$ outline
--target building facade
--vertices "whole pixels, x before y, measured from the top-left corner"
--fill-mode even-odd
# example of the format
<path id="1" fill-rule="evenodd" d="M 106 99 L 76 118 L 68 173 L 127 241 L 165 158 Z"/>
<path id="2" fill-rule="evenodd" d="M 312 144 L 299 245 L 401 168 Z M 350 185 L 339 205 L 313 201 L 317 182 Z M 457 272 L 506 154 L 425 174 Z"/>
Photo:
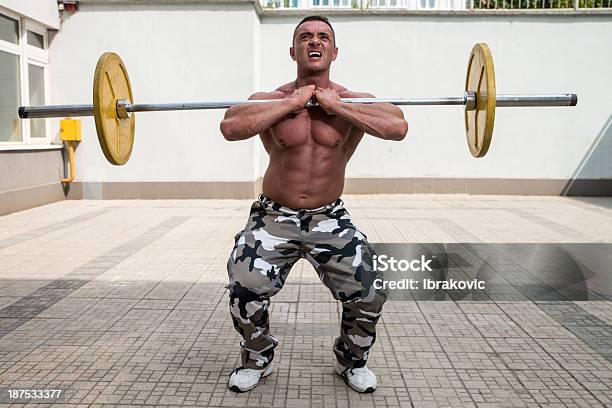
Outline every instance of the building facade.
<path id="1" fill-rule="evenodd" d="M 72 2 L 0 0 L 0 79 L 3 88 L 0 103 L 0 197 L 4 213 L 50 201 L 67 198 L 251 198 L 258 192 L 268 158 L 258 139 L 231 143 L 224 140 L 218 128 L 224 111 L 142 113 L 137 116 L 135 149 L 128 165 L 117 167 L 107 164 L 99 149 L 93 118 L 82 118 L 83 140 L 76 149 L 76 181 L 65 186 L 58 182 L 67 170 L 67 158 L 58 136 L 59 119 L 20 121 L 15 114 L 19 105 L 91 103 L 93 73 L 98 56 L 108 50 L 120 54 L 129 70 L 135 102 L 167 102 L 244 99 L 257 90 L 271 90 L 295 78 L 295 67 L 288 54 L 294 25 L 306 14 L 321 13 L 328 15 L 336 30 L 339 57 L 332 67 L 332 79 L 354 90 L 370 92 L 378 96 L 461 96 L 469 51 L 476 42 L 488 42 L 494 55 L 498 93 L 578 93 L 579 105 L 574 108 L 498 108 L 492 147 L 485 159 L 472 159 L 465 144 L 462 109 L 457 107 L 403 107 L 410 126 L 409 136 L 400 144 L 366 137 L 348 165 L 346 191 L 358 193 L 427 193 L 558 194 L 610 195 L 612 175 L 612 100 L 605 91 L 612 89 L 612 51 L 608 45 L 612 34 L 612 15 L 609 9 L 510 10 L 477 10 L 455 2 L 446 9 L 431 7 L 354 8 L 340 7 L 317 10 L 286 7 L 270 8 L 257 2 L 81 0 L 76 5 Z"/>

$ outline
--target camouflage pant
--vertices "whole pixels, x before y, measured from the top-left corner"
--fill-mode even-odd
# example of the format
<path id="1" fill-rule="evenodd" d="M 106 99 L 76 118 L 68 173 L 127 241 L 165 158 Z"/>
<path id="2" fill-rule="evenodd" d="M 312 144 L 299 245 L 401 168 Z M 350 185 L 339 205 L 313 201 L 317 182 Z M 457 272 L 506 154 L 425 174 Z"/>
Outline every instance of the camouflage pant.
<path id="1" fill-rule="evenodd" d="M 235 329 L 244 337 L 241 342 L 243 366 L 249 368 L 263 368 L 272 361 L 278 341 L 269 331 L 269 312 L 270 298 L 281 290 L 293 265 L 301 258 L 305 258 L 313 265 L 322 281 L 343 305 L 342 319 L 339 336 L 334 343 L 334 352 L 339 362 L 346 367 L 360 367 L 365 365 L 369 351 L 376 338 L 375 326 L 380 316 L 387 295 L 385 291 L 375 289 L 372 282 L 377 278 L 372 265 L 373 251 L 365 236 L 352 224 L 350 216 L 340 199 L 328 205 L 313 210 L 292 210 L 260 195 L 258 200 L 253 203 L 245 229 L 236 235 L 235 244 L 227 264 L 229 277 L 230 301 L 230 311 Z"/>

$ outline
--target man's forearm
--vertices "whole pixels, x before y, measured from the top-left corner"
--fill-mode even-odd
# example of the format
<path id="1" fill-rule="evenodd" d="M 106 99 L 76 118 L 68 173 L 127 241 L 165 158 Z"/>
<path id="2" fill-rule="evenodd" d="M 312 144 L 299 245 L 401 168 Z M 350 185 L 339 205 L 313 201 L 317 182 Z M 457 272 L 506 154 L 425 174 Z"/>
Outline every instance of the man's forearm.
<path id="1" fill-rule="evenodd" d="M 396 107 L 392 105 L 383 103 L 371 104 L 345 103 L 339 102 L 332 108 L 333 113 L 341 117 L 360 129 L 369 134 L 387 140 L 402 140 L 406 135 L 408 128 L 407 122 L 404 120 L 403 113 Z"/>
<path id="2" fill-rule="evenodd" d="M 277 101 L 236 105 L 228 109 L 224 119 L 221 123 L 220 128 L 222 133 L 227 140 L 243 140 L 254 136 L 264 131 L 269 128 L 289 113 L 296 109 L 295 103 L 287 99 L 280 99 Z"/>

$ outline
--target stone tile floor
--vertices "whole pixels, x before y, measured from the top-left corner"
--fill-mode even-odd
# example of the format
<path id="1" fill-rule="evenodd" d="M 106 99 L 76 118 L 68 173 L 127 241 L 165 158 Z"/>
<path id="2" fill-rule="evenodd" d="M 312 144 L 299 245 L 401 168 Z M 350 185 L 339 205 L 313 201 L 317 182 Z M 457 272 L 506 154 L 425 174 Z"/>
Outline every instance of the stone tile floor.
<path id="1" fill-rule="evenodd" d="M 39 399 L 42 405 L 65 406 L 362 407 L 377 406 L 451 407 L 612 406 L 612 198 L 434 195 L 344 196 L 355 223 L 374 243 L 435 246 L 456 254 L 445 272 L 473 277 L 476 272 L 499 284 L 496 290 L 428 296 L 404 291 L 387 302 L 368 365 L 378 374 L 379 388 L 374 394 L 361 395 L 352 391 L 334 374 L 331 346 L 338 331 L 339 307 L 309 264 L 301 260 L 291 272 L 285 288 L 272 300 L 271 325 L 280 341 L 275 360 L 275 372 L 250 393 L 236 394 L 226 389 L 227 375 L 238 363 L 238 337 L 228 316 L 225 265 L 235 235 L 245 224 L 251 200 L 66 201 L 0 217 L 0 384 L 3 406 L 21 406 L 25 399 L 8 399 L 7 389 L 63 389 L 61 399 Z"/>

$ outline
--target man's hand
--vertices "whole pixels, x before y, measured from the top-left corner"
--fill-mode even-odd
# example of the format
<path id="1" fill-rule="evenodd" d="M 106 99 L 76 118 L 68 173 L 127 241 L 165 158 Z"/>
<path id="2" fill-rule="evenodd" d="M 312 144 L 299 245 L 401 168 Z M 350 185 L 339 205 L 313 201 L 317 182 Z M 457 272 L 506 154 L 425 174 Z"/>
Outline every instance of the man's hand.
<path id="1" fill-rule="evenodd" d="M 315 96 L 318 103 L 323 110 L 329 115 L 335 115 L 334 109 L 341 101 L 340 97 L 336 91 L 332 89 L 320 88 L 315 89 Z"/>
<path id="2" fill-rule="evenodd" d="M 296 113 L 305 108 L 305 106 L 315 93 L 315 85 L 306 85 L 308 86 L 301 87 L 295 90 L 289 98 L 295 104 L 295 108 L 293 109 L 292 113 Z"/>

